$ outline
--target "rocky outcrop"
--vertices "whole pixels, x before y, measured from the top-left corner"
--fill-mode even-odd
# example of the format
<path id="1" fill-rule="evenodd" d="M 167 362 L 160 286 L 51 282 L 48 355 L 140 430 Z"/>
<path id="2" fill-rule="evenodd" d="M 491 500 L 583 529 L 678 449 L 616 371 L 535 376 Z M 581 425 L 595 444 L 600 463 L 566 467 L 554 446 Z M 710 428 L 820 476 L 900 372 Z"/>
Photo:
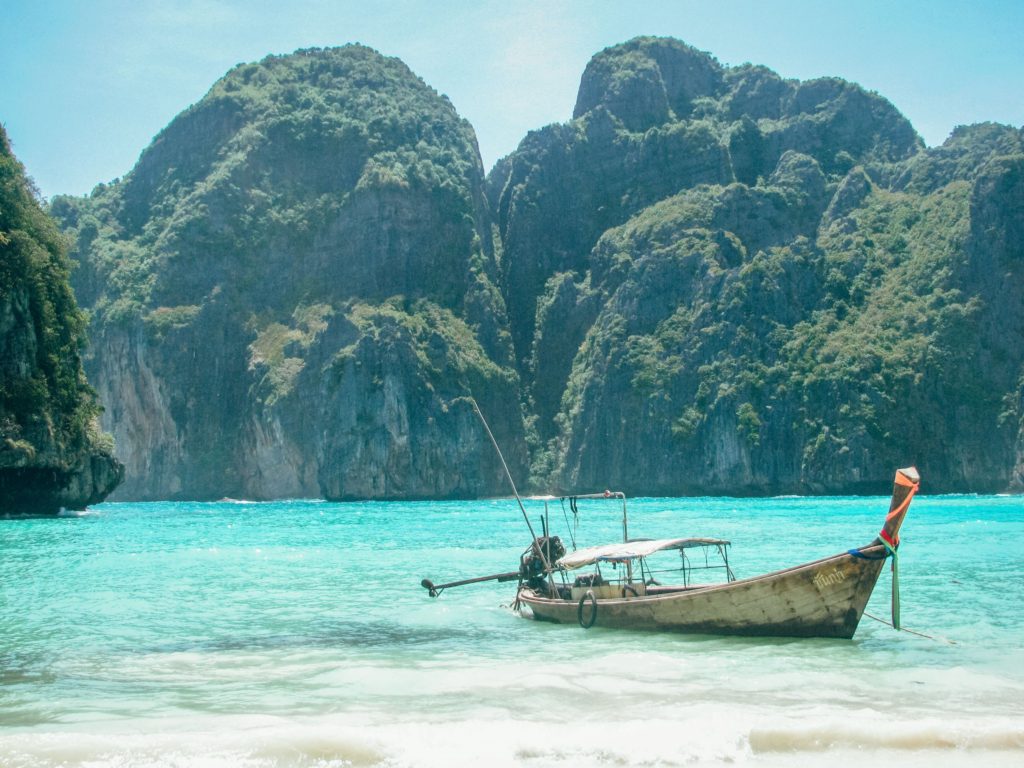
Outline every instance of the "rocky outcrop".
<path id="1" fill-rule="evenodd" d="M 112 457 L 109 436 L 99 433 L 96 422 L 99 411 L 94 394 L 85 381 L 78 349 L 84 340 L 82 317 L 71 294 L 66 247 L 53 221 L 41 209 L 19 162 L 14 158 L 5 132 L 0 126 L 0 514 L 53 514 L 62 508 L 80 509 L 103 500 L 121 482 L 124 468 Z"/>
<path id="2" fill-rule="evenodd" d="M 1021 131 L 993 124 L 958 129 L 944 146 L 926 151 L 907 120 L 884 98 L 835 78 L 793 82 L 759 66 L 722 67 L 710 57 L 671 39 L 640 38 L 597 54 L 583 75 L 573 122 L 532 134 L 493 170 L 488 184 L 504 243 L 503 273 L 514 342 L 534 423 L 534 474 L 545 488 L 615 487 L 650 494 L 860 492 L 883 487 L 892 467 L 916 462 L 934 490 L 999 490 L 1020 483 L 1020 389 L 1024 344 L 1021 283 L 1015 271 L 1022 223 L 1015 172 Z M 651 151 L 670 136 L 679 141 L 672 152 Z M 718 152 L 717 162 L 692 165 Z"/>
<path id="3" fill-rule="evenodd" d="M 515 469 L 525 476 L 524 427 L 496 266 L 483 173 L 473 132 L 448 103 L 398 61 L 357 45 L 270 58 L 234 69 L 159 135 L 124 182 L 100 188 L 88 199 L 57 199 L 52 207 L 77 237 L 78 292 L 93 314 L 93 343 L 86 364 L 107 407 L 105 417 L 128 469 L 121 497 L 138 499 L 243 497 L 413 498 L 487 495 L 506 491 L 508 483 L 470 403 L 477 399 Z"/>
<path id="4" fill-rule="evenodd" d="M 671 38 L 639 38 L 596 54 L 584 72 L 572 122 L 529 134 L 514 154 L 497 164 L 489 179 L 489 191 L 504 246 L 502 279 L 517 357 L 526 385 L 539 410 L 538 428 L 543 436 L 552 433 L 550 392 L 564 390 L 566 379 L 539 381 L 537 355 L 551 357 L 536 336 L 538 301 L 550 277 L 569 271 L 583 277 L 589 267 L 589 254 L 605 232 L 660 201 L 701 185 L 755 184 L 779 171 L 780 160 L 791 150 L 814 161 L 820 174 L 844 174 L 857 163 L 900 161 L 914 155 L 923 145 L 911 126 L 889 102 L 841 80 L 789 81 L 762 67 L 724 68 L 710 56 Z"/>
<path id="5" fill-rule="evenodd" d="M 986 491 L 1024 487 L 1024 324 L 1021 130 L 989 124 L 959 128 L 942 147 L 926 149 L 908 121 L 885 98 L 833 77 L 796 82 L 755 64 L 729 68 L 675 39 L 639 38 L 598 53 L 584 71 L 572 121 L 533 131 L 484 178 L 472 130 L 448 103 L 398 62 L 361 47 L 307 51 L 237 67 L 157 136 L 126 180 L 51 205 L 76 240 L 76 291 L 92 317 L 93 344 L 86 361 L 128 471 L 123 498 L 287 497 L 372 498 L 467 497 L 508 492 L 507 482 L 472 409 L 474 397 L 488 418 L 521 486 L 586 490 L 614 487 L 641 494 L 875 493 L 889 482 L 893 466 L 918 465 L 931 491 Z"/>
<path id="6" fill-rule="evenodd" d="M 779 169 L 764 186 L 699 188 L 668 199 L 605 234 L 591 254 L 591 268 L 579 286 L 603 296 L 601 308 L 574 358 L 556 422 L 561 425 L 544 469 L 551 483 L 565 488 L 610 486 L 651 494 L 867 492 L 900 462 L 919 465 L 935 491 L 998 491 L 1019 483 L 1021 342 L 1024 338 L 1019 248 L 1009 235 L 1019 224 L 1018 158 L 997 159 L 972 187 L 955 185 L 924 199 L 895 197 L 871 185 L 858 167 L 837 184 L 832 197 L 805 192 L 823 188 L 823 175 L 810 172 L 814 162 L 789 155 L 779 165 L 806 169 L 803 176 Z"/>

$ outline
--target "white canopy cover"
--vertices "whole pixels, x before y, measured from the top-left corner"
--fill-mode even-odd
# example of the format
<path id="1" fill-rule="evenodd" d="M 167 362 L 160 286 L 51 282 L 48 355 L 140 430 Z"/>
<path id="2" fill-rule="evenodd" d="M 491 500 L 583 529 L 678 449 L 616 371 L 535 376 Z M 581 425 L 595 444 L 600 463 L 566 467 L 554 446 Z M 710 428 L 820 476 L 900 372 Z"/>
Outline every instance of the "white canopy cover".
<path id="1" fill-rule="evenodd" d="M 729 541 L 707 538 L 678 538 L 674 539 L 660 539 L 638 540 L 588 547 L 565 555 L 556 562 L 556 566 L 564 570 L 571 570 L 598 562 L 621 562 L 650 555 L 661 550 L 680 549 L 701 546 L 728 545 Z"/>

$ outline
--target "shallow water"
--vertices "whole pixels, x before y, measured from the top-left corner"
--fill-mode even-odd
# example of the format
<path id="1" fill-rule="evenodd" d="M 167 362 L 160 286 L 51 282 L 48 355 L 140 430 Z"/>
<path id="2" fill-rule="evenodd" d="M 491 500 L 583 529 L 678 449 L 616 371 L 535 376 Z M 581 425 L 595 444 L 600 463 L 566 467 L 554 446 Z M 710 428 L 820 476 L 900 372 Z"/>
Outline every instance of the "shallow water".
<path id="1" fill-rule="evenodd" d="M 911 506 L 900 551 L 903 624 L 938 639 L 923 639 L 865 618 L 852 641 L 693 637 L 553 626 L 529 621 L 509 610 L 515 583 L 466 586 L 430 600 L 418 582 L 426 576 L 437 582 L 512 570 L 529 539 L 515 501 L 334 504 L 325 502 L 104 504 L 79 517 L 0 521 L 0 766 L 445 766 L 808 766 L 839 759 L 906 766 L 1020 766 L 1024 753 L 1024 503 L 1021 497 L 919 496 Z M 740 579 L 868 543 L 878 531 L 888 505 L 884 498 L 630 499 L 631 536 L 711 535 L 732 540 L 731 563 Z M 614 505 L 580 501 L 580 545 L 615 540 L 622 533 Z M 886 568 L 867 610 L 888 619 L 890 576 Z M 568 539 L 557 502 L 551 509 L 553 531 Z M 543 505 L 528 503 L 535 526 Z"/>

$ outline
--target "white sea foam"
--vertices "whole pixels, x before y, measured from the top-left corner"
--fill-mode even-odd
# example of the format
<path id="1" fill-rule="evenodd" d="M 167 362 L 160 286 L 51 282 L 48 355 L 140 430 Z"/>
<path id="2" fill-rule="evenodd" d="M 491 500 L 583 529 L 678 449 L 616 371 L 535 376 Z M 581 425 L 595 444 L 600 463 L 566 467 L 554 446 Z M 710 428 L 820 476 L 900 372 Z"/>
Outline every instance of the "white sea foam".
<path id="1" fill-rule="evenodd" d="M 936 720 L 897 724 L 881 718 L 805 721 L 711 708 L 709 712 L 683 717 L 632 719 L 626 711 L 619 716 L 596 719 L 584 712 L 551 717 L 536 712 L 534 717 L 486 717 L 486 713 L 458 719 L 404 719 L 399 712 L 388 723 L 363 716 L 341 715 L 304 719 L 246 716 L 140 721 L 87 728 L 8 733 L 0 736 L 0 763 L 7 768 L 56 768 L 67 764 L 88 768 L 160 768 L 241 766 L 245 768 L 331 768 L 345 766 L 376 766 L 391 768 L 434 768 L 614 766 L 820 765 L 824 752 L 831 763 L 842 752 L 877 765 L 988 766 L 1019 765 L 1024 745 L 1024 728 L 1017 721 L 1001 718 L 986 722 L 947 722 Z"/>

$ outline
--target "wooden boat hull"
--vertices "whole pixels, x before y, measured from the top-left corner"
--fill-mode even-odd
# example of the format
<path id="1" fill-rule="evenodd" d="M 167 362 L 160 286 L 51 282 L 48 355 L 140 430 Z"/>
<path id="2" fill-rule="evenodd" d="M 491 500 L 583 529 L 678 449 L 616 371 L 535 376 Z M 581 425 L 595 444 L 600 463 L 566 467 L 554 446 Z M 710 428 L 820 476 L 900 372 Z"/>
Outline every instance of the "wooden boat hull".
<path id="1" fill-rule="evenodd" d="M 731 635 L 852 638 L 884 564 L 886 551 L 881 543 L 861 548 L 862 557 L 844 553 L 788 569 L 725 584 L 701 586 L 667 592 L 617 598 L 552 599 L 527 588 L 520 589 L 519 600 L 531 609 L 535 619 L 560 623 L 590 625 L 611 628 Z"/>

